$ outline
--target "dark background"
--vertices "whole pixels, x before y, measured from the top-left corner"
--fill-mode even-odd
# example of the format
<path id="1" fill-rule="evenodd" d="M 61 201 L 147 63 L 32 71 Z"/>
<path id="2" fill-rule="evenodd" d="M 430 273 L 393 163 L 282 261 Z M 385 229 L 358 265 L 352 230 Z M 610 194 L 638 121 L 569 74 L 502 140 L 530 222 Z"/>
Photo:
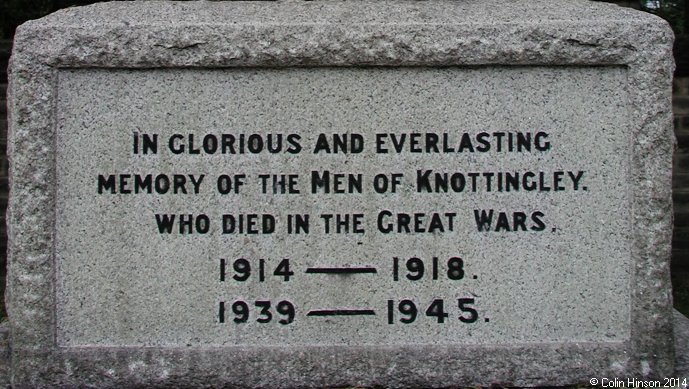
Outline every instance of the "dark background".
<path id="1" fill-rule="evenodd" d="M 676 35 L 674 54 L 677 66 L 673 86 L 673 102 L 675 135 L 678 141 L 674 158 L 673 187 L 674 216 L 675 224 L 673 238 L 672 271 L 674 304 L 677 309 L 689 317 L 689 0 L 608 0 L 622 6 L 631 7 L 656 14 L 669 22 Z M 100 1 L 86 0 L 0 0 L 0 321 L 6 318 L 4 307 L 4 296 L 6 272 L 6 250 L 7 244 L 5 218 L 9 187 L 8 182 L 8 165 L 6 156 L 7 134 L 7 113 L 6 102 L 7 80 L 7 64 L 11 49 L 12 39 L 16 27 L 27 20 L 38 18 L 62 8 L 96 3 Z"/>

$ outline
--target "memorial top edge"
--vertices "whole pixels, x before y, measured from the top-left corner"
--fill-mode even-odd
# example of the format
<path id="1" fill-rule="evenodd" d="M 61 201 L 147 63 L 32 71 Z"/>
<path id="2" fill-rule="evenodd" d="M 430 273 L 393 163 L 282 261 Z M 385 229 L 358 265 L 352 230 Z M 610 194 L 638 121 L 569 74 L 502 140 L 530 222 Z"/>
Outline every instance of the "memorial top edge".
<path id="1" fill-rule="evenodd" d="M 665 63 L 672 49 L 673 33 L 666 21 L 650 14 L 613 5 L 582 0 L 517 0 L 506 2 L 495 0 L 407 0 L 225 1 L 137 1 L 102 3 L 62 10 L 18 27 L 10 67 L 16 69 L 42 64 L 51 67 L 146 67 L 319 66 L 432 66 L 502 64 L 523 65 L 623 65 L 635 63 Z"/>
<path id="2" fill-rule="evenodd" d="M 44 27 L 60 27 L 81 26 L 85 27 L 126 25 L 131 27 L 144 26 L 195 25 L 313 25 L 324 24 L 379 25 L 391 24 L 398 25 L 494 25 L 504 24 L 521 25 L 544 24 L 597 24 L 602 23 L 663 24 L 663 20 L 650 14 L 609 4 L 584 0 L 516 0 L 508 2 L 493 0 L 467 1 L 463 0 L 327 0 L 305 1 L 301 0 L 283 1 L 162 1 L 156 0 L 100 3 L 82 7 L 67 8 L 35 21 L 29 22 L 29 26 Z"/>

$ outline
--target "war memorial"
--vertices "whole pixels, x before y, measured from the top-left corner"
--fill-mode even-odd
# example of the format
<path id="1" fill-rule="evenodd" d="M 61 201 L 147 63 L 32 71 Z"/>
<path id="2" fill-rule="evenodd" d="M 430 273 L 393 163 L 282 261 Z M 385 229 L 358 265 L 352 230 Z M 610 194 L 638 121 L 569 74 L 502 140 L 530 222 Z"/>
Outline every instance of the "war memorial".
<path id="1" fill-rule="evenodd" d="M 633 10 L 587 1 L 322 1 L 193 1 L 141 1 L 105 3 L 63 10 L 18 27 L 10 64 L 8 101 L 10 174 L 8 312 L 10 319 L 10 377 L 12 387 L 436 387 L 597 385 L 605 381 L 682 387 L 682 377 L 676 375 L 669 262 L 672 231 L 672 31 L 662 19 Z"/>

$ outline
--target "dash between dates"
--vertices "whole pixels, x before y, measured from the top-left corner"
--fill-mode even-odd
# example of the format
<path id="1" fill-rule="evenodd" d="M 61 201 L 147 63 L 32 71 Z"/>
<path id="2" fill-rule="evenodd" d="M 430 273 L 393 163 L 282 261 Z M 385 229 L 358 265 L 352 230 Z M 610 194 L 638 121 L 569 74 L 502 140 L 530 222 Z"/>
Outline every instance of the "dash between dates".
<path id="1" fill-rule="evenodd" d="M 252 281 L 265 282 L 272 280 L 288 282 L 298 274 L 310 275 L 327 274 L 359 274 L 366 275 L 389 274 L 395 282 L 406 280 L 413 282 L 427 280 L 437 281 L 442 280 L 458 281 L 465 278 L 465 261 L 459 256 L 440 257 L 434 256 L 429 259 L 423 259 L 419 257 L 400 257 L 394 256 L 391 261 L 382 266 L 370 265 L 337 265 L 310 266 L 298 268 L 290 258 L 274 259 L 259 258 L 255 259 L 243 258 L 228 259 L 220 257 L 219 278 L 221 282 L 245 282 Z M 473 275 L 472 279 L 477 279 L 478 275 Z"/>

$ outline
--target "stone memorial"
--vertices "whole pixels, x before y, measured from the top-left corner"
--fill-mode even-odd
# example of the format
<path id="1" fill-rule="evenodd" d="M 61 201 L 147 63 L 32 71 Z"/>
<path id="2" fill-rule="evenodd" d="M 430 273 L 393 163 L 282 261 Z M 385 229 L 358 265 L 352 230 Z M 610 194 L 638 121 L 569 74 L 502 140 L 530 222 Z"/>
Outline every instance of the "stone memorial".
<path id="1" fill-rule="evenodd" d="M 8 304 L 13 385 L 56 387 L 311 387 L 336 386 L 432 387 L 493 385 L 522 386 L 585 384 L 602 377 L 647 380 L 672 378 L 674 360 L 669 270 L 671 229 L 671 121 L 672 33 L 663 20 L 640 12 L 588 1 L 479 1 L 121 2 L 66 9 L 18 28 L 11 61 L 9 98 L 11 179 Z"/>

